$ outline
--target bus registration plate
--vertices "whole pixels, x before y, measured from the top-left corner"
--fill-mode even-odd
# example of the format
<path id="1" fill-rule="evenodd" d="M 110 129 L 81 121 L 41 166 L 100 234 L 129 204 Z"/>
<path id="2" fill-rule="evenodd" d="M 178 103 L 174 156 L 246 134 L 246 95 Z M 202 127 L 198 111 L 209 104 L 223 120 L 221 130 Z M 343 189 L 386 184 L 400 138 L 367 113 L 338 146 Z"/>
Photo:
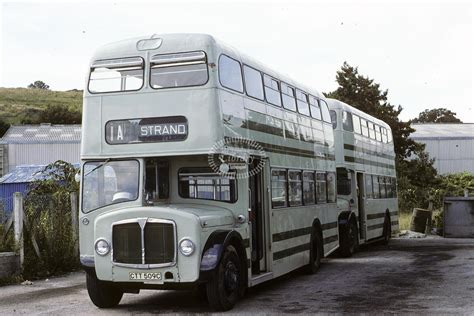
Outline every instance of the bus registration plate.
<path id="1" fill-rule="evenodd" d="M 161 273 L 156 273 L 138 272 L 130 272 L 129 275 L 129 279 L 132 280 L 162 280 L 162 278 Z"/>

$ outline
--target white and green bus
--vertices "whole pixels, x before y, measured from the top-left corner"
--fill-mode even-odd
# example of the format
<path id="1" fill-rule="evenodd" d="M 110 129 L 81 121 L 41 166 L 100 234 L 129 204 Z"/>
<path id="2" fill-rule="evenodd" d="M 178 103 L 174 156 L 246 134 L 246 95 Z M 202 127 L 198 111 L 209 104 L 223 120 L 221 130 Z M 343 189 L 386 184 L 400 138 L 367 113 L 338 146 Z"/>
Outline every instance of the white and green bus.
<path id="1" fill-rule="evenodd" d="M 341 243 L 347 242 L 351 245 L 345 248 L 345 255 L 350 255 L 356 250 L 358 245 L 380 239 L 387 243 L 393 231 L 398 231 L 398 203 L 396 185 L 395 158 L 393 139 L 390 126 L 384 122 L 338 100 L 327 99 L 329 106 L 334 130 L 336 157 L 338 199 L 346 200 L 349 204 L 354 217 L 350 220 L 349 227 L 350 233 L 341 236 L 350 236 L 349 240 L 342 238 Z"/>
<path id="2" fill-rule="evenodd" d="M 92 58 L 84 96 L 81 162 L 80 260 L 87 273 L 87 289 L 92 302 L 102 309 L 118 305 L 124 293 L 137 293 L 142 289 L 164 289 L 197 288 L 206 294 L 210 306 L 217 310 L 228 310 L 251 287 L 301 267 L 314 274 L 319 267 L 321 258 L 339 249 L 347 254 L 350 244 L 339 240 L 350 240 L 350 219 L 357 215 L 343 198 L 336 203 L 336 152 L 329 108 L 323 95 L 280 74 L 207 35 L 193 34 L 173 34 L 131 39 L 109 44 L 99 49 Z"/>

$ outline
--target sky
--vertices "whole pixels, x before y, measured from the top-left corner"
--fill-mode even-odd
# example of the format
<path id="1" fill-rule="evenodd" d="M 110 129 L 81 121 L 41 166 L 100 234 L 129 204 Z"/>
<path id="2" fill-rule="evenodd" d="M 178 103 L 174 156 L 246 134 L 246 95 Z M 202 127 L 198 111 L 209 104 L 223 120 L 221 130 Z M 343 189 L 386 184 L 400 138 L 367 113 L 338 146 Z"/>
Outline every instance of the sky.
<path id="1" fill-rule="evenodd" d="M 407 120 L 416 117 L 423 109 L 445 107 L 455 112 L 465 122 L 474 122 L 473 87 L 473 6 L 471 1 L 289 1 L 128 1 L 42 1 L 16 2 L 0 0 L 0 87 L 24 87 L 37 80 L 45 81 L 53 90 L 83 89 L 91 56 L 96 48 L 108 43 L 132 37 L 164 33 L 209 33 L 280 72 L 288 74 L 294 80 L 308 85 L 321 92 L 328 92 L 337 89 L 336 73 L 345 61 L 388 90 L 388 102 L 404 107 L 400 119 Z"/>

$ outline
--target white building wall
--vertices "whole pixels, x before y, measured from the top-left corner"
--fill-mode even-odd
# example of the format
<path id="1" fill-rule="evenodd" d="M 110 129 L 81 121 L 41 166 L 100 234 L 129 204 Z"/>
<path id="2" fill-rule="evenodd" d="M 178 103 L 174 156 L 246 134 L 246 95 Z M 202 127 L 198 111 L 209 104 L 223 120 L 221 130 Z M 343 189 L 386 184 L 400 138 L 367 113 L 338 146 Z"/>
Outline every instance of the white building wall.
<path id="1" fill-rule="evenodd" d="M 76 163 L 80 162 L 80 143 L 67 143 L 65 144 L 58 143 L 54 144 L 8 144 L 8 170 L 12 170 L 19 165 L 46 165 L 59 160 L 63 160 L 70 163 Z"/>
<path id="2" fill-rule="evenodd" d="M 435 167 L 439 174 L 455 173 L 467 171 L 474 174 L 474 139 L 455 139 L 451 138 L 447 139 L 419 139 L 413 138 L 415 141 L 426 144 L 426 150 L 429 154 L 431 158 L 435 158 Z"/>

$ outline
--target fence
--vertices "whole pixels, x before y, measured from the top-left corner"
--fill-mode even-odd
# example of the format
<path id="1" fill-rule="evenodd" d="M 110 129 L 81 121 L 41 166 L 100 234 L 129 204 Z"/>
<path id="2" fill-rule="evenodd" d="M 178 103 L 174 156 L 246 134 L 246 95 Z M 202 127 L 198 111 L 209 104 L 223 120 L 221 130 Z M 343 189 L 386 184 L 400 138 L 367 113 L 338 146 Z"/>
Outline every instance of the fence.
<path id="1" fill-rule="evenodd" d="M 14 252 L 0 253 L 0 274 L 0 278 L 13 275 L 23 269 L 32 270 L 38 269 L 40 263 L 51 272 L 61 269 L 60 265 L 64 264 L 64 260 L 57 260 L 64 256 L 68 256 L 66 264 L 73 265 L 77 263 L 78 249 L 78 196 L 76 192 L 65 195 L 42 195 L 23 198 L 22 193 L 16 192 L 13 196 L 13 214 L 4 223 L 3 236 L 0 236 L 0 242 L 4 242 L 8 234 L 13 228 Z M 25 252 L 27 256 L 27 262 L 25 262 Z"/>

